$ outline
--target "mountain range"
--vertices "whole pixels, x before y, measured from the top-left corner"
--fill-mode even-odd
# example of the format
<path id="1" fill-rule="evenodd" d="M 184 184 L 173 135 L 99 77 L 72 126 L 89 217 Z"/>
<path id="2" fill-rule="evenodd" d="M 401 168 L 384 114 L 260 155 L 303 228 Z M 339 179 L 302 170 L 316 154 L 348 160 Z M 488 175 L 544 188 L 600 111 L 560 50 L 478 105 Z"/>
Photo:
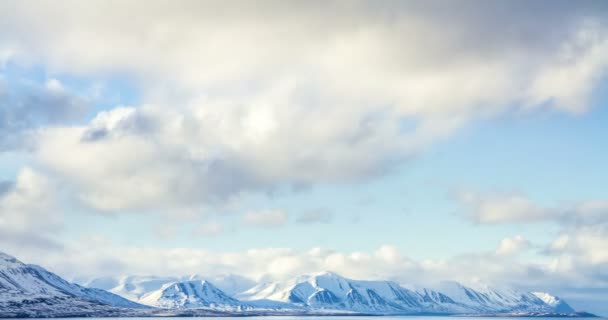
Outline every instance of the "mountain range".
<path id="1" fill-rule="evenodd" d="M 69 282 L 39 266 L 25 264 L 11 256 L 0 252 L 0 317 L 75 316 L 79 315 L 96 314 L 118 315 L 147 307 L 101 289 L 84 287 Z"/>
<path id="2" fill-rule="evenodd" d="M 26 264 L 9 255 L 0 253 L 0 317 L 127 316 L 206 315 L 211 314 L 240 315 L 357 314 L 384 315 L 417 314 L 504 315 L 585 316 L 590 314 L 578 313 L 563 300 L 548 293 L 540 292 L 528 292 L 485 286 L 471 288 L 456 282 L 444 282 L 436 288 L 407 287 L 391 281 L 349 279 L 332 272 L 323 272 L 298 277 L 285 281 L 257 283 L 241 276 L 227 275 L 216 277 L 206 277 L 199 275 L 184 277 L 167 277 L 139 276 L 94 278 L 80 285 L 69 282 L 39 266 Z"/>

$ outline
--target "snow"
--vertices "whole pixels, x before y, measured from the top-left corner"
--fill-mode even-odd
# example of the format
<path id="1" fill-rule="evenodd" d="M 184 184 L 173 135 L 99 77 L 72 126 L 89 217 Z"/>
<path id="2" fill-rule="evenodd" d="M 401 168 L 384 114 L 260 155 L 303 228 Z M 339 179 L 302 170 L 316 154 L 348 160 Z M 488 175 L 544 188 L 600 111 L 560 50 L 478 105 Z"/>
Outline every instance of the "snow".
<path id="1" fill-rule="evenodd" d="M 555 312 L 555 306 L 548 303 L 531 293 L 514 290 L 506 288 L 496 289 L 484 284 L 478 283 L 474 288 L 468 287 L 456 282 L 442 282 L 438 288 L 408 288 L 391 281 L 369 281 L 348 279 L 331 272 L 324 272 L 315 274 L 302 276 L 282 282 L 273 282 L 261 284 L 236 296 L 243 301 L 264 299 L 278 301 L 319 309 L 346 310 L 365 312 L 404 313 L 429 312 L 444 313 L 485 313 L 528 312 Z"/>
<path id="2" fill-rule="evenodd" d="M 142 297 L 139 302 L 146 305 L 164 308 L 174 309 L 189 308 L 198 308 L 211 307 L 225 309 L 236 309 L 242 307 L 241 302 L 227 295 L 205 280 L 190 280 L 188 281 L 170 283 L 165 285 L 160 289 L 149 293 Z"/>
<path id="3" fill-rule="evenodd" d="M 545 303 L 553 308 L 556 312 L 565 313 L 571 313 L 576 311 L 564 301 L 558 297 L 544 292 L 532 292 L 532 294 L 539 298 Z"/>
<path id="4" fill-rule="evenodd" d="M 296 277 L 285 281 L 269 282 L 256 285 L 249 279 L 234 275 L 207 277 L 203 275 L 193 275 L 182 277 L 127 276 L 90 279 L 89 285 L 110 288 L 110 292 L 97 288 L 87 288 L 67 281 L 39 266 L 25 264 L 10 256 L 0 252 L 0 317 L 35 316 L 90 316 L 129 315 L 136 316 L 166 314 L 214 315 L 221 314 L 237 315 L 242 314 L 275 314 L 279 315 L 318 314 L 351 314 L 355 313 L 382 314 L 438 313 L 459 314 L 574 314 L 574 310 L 562 299 L 545 292 L 525 292 L 507 288 L 494 288 L 486 284 L 478 283 L 473 286 L 466 286 L 456 282 L 443 282 L 433 288 L 403 286 L 393 281 L 374 281 L 349 279 L 332 272 L 324 272 Z M 222 290 L 208 279 L 216 279 L 229 293 Z"/>
<path id="5" fill-rule="evenodd" d="M 98 314 L 106 312 L 117 312 L 123 308 L 142 308 L 142 306 L 130 301 L 102 290 L 86 288 L 70 283 L 39 266 L 33 265 L 27 265 L 4 253 L 0 253 L 0 312 L 2 316 L 9 316 L 14 314 L 31 315 L 49 315 Z"/>

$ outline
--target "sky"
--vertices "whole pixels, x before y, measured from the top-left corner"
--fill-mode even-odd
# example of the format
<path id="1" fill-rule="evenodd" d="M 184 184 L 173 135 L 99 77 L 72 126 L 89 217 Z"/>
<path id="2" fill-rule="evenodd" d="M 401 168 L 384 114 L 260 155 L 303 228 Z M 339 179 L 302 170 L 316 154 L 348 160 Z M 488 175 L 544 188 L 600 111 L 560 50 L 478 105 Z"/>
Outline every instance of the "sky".
<path id="1" fill-rule="evenodd" d="M 255 279 L 280 279 L 327 269 L 356 279 L 390 279 L 407 283 L 453 280 L 552 292 L 566 299 L 577 309 L 608 315 L 608 143 L 608 4 L 603 1 L 291 1 L 238 2 L 200 1 L 0 1 L 0 249 L 26 262 L 37 263 L 69 279 L 124 275 L 240 274 Z"/>

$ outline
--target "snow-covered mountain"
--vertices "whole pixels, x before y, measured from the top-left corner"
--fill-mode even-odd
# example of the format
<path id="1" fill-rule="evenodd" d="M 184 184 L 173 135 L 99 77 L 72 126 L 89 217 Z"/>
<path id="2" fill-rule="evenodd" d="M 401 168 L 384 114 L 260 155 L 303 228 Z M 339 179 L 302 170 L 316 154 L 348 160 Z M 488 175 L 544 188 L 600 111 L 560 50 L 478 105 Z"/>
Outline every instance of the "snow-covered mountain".
<path id="1" fill-rule="evenodd" d="M 143 308 L 144 306 L 110 293 L 103 290 L 83 287 L 69 282 L 39 266 L 25 264 L 11 256 L 0 252 L 0 317 L 17 315 L 26 316 L 46 315 L 44 316 L 63 315 L 67 316 L 72 315 L 99 314 L 113 312 L 118 312 L 123 308 Z"/>
<path id="2" fill-rule="evenodd" d="M 187 281 L 170 283 L 163 286 L 158 290 L 150 292 L 142 297 L 139 302 L 146 305 L 170 309 L 195 308 L 209 308 L 223 310 L 238 310 L 243 308 L 241 302 L 229 296 L 207 281 L 203 280 L 191 280 Z"/>
<path id="3" fill-rule="evenodd" d="M 570 313 L 575 312 L 575 310 L 563 300 L 556 296 L 553 296 L 547 293 L 543 292 L 533 292 L 533 294 L 542 300 L 547 304 L 553 307 L 553 308 L 556 312 L 563 313 Z"/>
<path id="4" fill-rule="evenodd" d="M 179 281 L 179 279 L 175 277 L 138 276 L 127 276 L 115 280 L 116 286 L 105 289 L 110 292 L 116 294 L 133 301 L 137 301 L 145 295 L 151 292 L 158 290 L 168 283 Z M 94 278 L 91 285 L 99 284 L 100 280 Z M 107 285 L 112 283 L 108 280 L 106 280 Z"/>
<path id="5" fill-rule="evenodd" d="M 503 288 L 497 289 L 484 284 L 479 284 L 474 288 L 468 287 L 456 282 L 442 282 L 435 290 L 439 291 L 449 297 L 456 303 L 467 307 L 473 313 L 501 313 L 524 312 L 556 312 L 555 306 L 547 303 L 532 293 Z"/>
<path id="6" fill-rule="evenodd" d="M 414 287 L 406 287 L 391 281 L 378 281 L 352 280 L 331 272 L 323 272 L 315 274 L 301 276 L 285 281 L 260 283 L 256 285 L 249 279 L 233 275 L 217 277 L 206 277 L 202 275 L 193 275 L 186 277 L 123 277 L 117 280 L 101 279 L 93 280 L 92 284 L 119 284 L 109 290 L 114 293 L 142 304 L 164 308 L 181 309 L 203 308 L 222 310 L 323 310 L 330 311 L 393 314 L 416 313 L 480 314 L 513 313 L 573 313 L 574 311 L 565 301 L 546 293 L 531 293 L 502 288 L 498 289 L 485 285 L 476 285 L 474 289 L 455 282 L 443 282 L 434 288 Z"/>
<path id="7" fill-rule="evenodd" d="M 387 312 L 391 313 L 408 312 L 420 312 L 433 306 L 424 302 L 419 295 L 412 291 L 401 287 L 397 283 L 386 281 L 357 281 L 344 278 L 334 273 L 324 272 L 319 274 L 303 276 L 284 282 L 274 282 L 261 284 L 236 296 L 244 300 L 256 300 L 265 299 L 291 303 L 317 309 L 344 310 L 363 312 Z"/>
<path id="8" fill-rule="evenodd" d="M 81 284 L 86 287 L 103 289 L 133 301 L 137 301 L 147 294 L 160 289 L 164 286 L 171 283 L 195 280 L 204 280 L 209 282 L 229 296 L 233 296 L 250 288 L 256 285 L 256 282 L 248 278 L 242 276 L 231 274 L 224 274 L 212 276 L 208 276 L 196 274 L 178 277 L 139 276 L 105 277 L 94 278 L 82 281 Z"/>
<path id="9" fill-rule="evenodd" d="M 422 288 L 416 289 L 409 289 L 390 281 L 367 281 L 347 279 L 331 272 L 325 272 L 317 274 L 304 276 L 282 282 L 274 282 L 261 284 L 238 295 L 237 299 L 250 300 L 266 299 L 285 302 L 317 309 L 346 310 L 350 311 L 378 313 L 502 313 L 525 312 L 573 312 L 572 308 L 567 309 L 561 305 L 549 303 L 550 298 L 542 299 L 532 293 L 509 290 L 499 290 L 488 287 L 473 289 L 454 282 L 444 283 L 437 289 Z"/>
<path id="10" fill-rule="evenodd" d="M 473 288 L 454 282 L 444 282 L 433 288 L 406 287 L 391 281 L 352 280 L 331 272 L 325 272 L 297 277 L 292 280 L 262 283 L 252 286 L 253 282 L 249 279 L 233 275 L 214 277 L 230 294 L 219 288 L 205 277 L 200 275 L 184 277 L 141 277 L 135 276 L 116 278 L 111 277 L 92 279 L 87 285 L 107 288 L 112 292 L 97 288 L 89 288 L 68 282 L 39 266 L 25 264 L 8 255 L 0 253 L 0 317 L 146 316 L 157 315 L 182 315 L 201 316 L 205 315 L 274 314 L 281 315 L 355 313 L 378 314 L 411 314 L 415 313 L 438 314 L 523 314 L 538 315 L 565 314 L 576 315 L 574 310 L 562 299 L 543 292 L 524 292 L 502 288 L 498 289 L 485 285 L 477 285 Z"/>

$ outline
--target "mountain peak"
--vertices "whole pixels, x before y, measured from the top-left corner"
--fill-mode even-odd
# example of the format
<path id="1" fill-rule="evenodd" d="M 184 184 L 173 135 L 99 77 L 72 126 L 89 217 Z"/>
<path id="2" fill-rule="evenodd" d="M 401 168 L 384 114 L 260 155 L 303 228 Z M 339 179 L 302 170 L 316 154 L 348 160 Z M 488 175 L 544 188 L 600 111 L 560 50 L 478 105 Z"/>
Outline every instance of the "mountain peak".
<path id="1" fill-rule="evenodd" d="M 20 261 L 14 257 L 5 253 L 1 252 L 0 253 L 0 268 L 11 268 L 24 266 L 24 264 Z"/>
<path id="2" fill-rule="evenodd" d="M 532 294 L 540 299 L 545 303 L 548 305 L 552 306 L 555 310 L 557 312 L 561 312 L 568 313 L 575 312 L 575 310 L 563 300 L 557 296 L 554 296 L 548 293 L 544 292 L 532 292 Z"/>
<path id="3" fill-rule="evenodd" d="M 208 307 L 231 308 L 237 308 L 241 305 L 239 301 L 229 296 L 209 282 L 205 280 L 189 280 L 185 281 L 167 283 L 160 289 L 147 294 L 138 301 L 147 305 L 165 308 L 175 308 L 179 309 L 184 308 L 203 308 Z"/>

